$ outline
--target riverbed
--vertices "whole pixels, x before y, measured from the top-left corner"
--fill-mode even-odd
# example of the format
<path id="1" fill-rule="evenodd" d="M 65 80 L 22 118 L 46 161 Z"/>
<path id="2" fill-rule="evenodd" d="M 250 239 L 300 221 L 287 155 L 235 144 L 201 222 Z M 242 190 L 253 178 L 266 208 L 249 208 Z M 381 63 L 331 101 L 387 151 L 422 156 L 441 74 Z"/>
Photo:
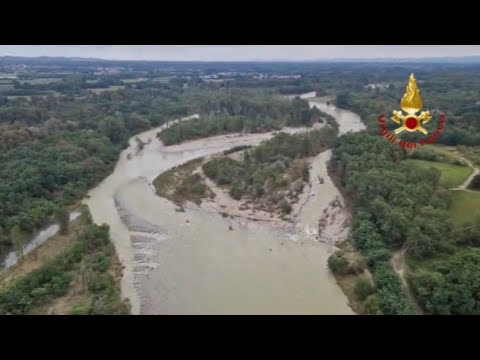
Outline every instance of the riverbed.
<path id="1" fill-rule="evenodd" d="M 323 152 L 312 160 L 311 179 L 324 178 L 323 184 L 313 180 L 308 199 L 292 226 L 278 229 L 252 221 L 227 218 L 192 205 L 183 212 L 177 212 L 177 207 L 167 200 L 156 196 L 152 183 L 159 174 L 192 159 L 216 153 L 241 145 L 255 145 L 274 134 L 236 134 L 213 137 L 165 147 L 155 136 L 162 127 L 136 135 L 146 144 L 140 153 L 135 151 L 136 141 L 132 138 L 128 149 L 123 151 L 113 173 L 89 193 L 89 197 L 83 201 L 89 206 L 94 221 L 99 224 L 106 223 L 110 226 L 112 239 L 120 259 L 125 267 L 121 285 L 123 296 L 130 298 L 133 314 L 353 314 L 347 303 L 347 299 L 336 283 L 327 266 L 327 258 L 335 248 L 335 241 L 349 234 L 340 194 L 327 175 L 326 164 L 330 157 L 330 151 Z M 322 103 L 311 104 L 336 117 L 342 133 L 361 130 L 363 125 L 357 115 Z M 318 234 L 318 222 L 327 213 L 325 230 Z M 331 202 L 337 199 L 340 205 L 332 210 Z"/>

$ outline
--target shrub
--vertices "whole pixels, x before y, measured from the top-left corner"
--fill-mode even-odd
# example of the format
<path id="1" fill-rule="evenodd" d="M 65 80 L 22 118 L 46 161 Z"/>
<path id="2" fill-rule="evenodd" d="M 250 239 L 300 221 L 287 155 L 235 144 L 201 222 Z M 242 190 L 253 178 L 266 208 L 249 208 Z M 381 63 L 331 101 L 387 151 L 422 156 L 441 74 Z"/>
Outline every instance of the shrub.
<path id="1" fill-rule="evenodd" d="M 240 186 L 236 185 L 230 189 L 229 193 L 232 198 L 236 200 L 240 200 L 242 198 L 243 194 L 243 190 Z"/>
<path id="2" fill-rule="evenodd" d="M 71 281 L 71 276 L 59 267 L 52 264 L 48 264 L 30 273 L 19 281 L 12 287 L 5 289 L 0 292 L 0 314 L 6 314 L 13 313 L 24 314 L 29 310 L 32 305 L 42 303 L 52 298 L 60 296 L 65 294 Z"/>
<path id="3" fill-rule="evenodd" d="M 480 293 L 480 249 L 476 248 L 471 248 L 460 251 L 453 256 L 445 260 L 439 260 L 434 263 L 428 271 L 423 271 L 415 275 L 412 280 L 412 284 L 416 294 L 421 304 L 432 314 L 447 315 L 476 315 L 480 314 L 480 304 L 477 297 Z"/>
<path id="4" fill-rule="evenodd" d="M 107 273 L 105 274 L 101 274 L 95 277 L 91 283 L 89 285 L 89 289 L 92 293 L 96 294 L 100 293 L 109 295 L 113 292 L 115 291 L 115 283 L 111 275 Z"/>
<path id="5" fill-rule="evenodd" d="M 374 272 L 374 280 L 380 307 L 383 314 L 390 315 L 399 315 L 414 314 L 414 309 L 408 302 L 406 297 L 402 289 L 400 281 L 398 277 L 389 263 L 385 263 L 376 265 Z"/>
<path id="6" fill-rule="evenodd" d="M 354 287 L 354 293 L 357 298 L 361 301 L 363 301 L 373 294 L 375 290 L 373 285 L 371 281 L 365 277 L 361 277 L 356 280 Z"/>
<path id="7" fill-rule="evenodd" d="M 292 210 L 292 208 L 287 199 L 283 198 L 280 202 L 280 206 L 281 210 L 284 214 L 289 214 Z"/>
<path id="8" fill-rule="evenodd" d="M 333 273 L 338 274 L 344 275 L 344 274 L 348 273 L 349 267 L 349 260 L 344 257 L 342 252 L 338 252 L 333 254 L 329 257 L 328 262 L 329 267 Z"/>
<path id="9" fill-rule="evenodd" d="M 367 259 L 367 264 L 372 267 L 379 263 L 389 261 L 390 257 L 390 253 L 387 249 L 383 248 L 384 249 L 379 249 L 368 252 Z"/>
<path id="10" fill-rule="evenodd" d="M 86 263 L 88 267 L 90 267 L 93 271 L 101 273 L 105 272 L 108 268 L 110 264 L 110 260 L 108 256 L 104 255 L 106 254 L 102 252 L 98 252 L 96 253 L 91 255 L 85 258 Z"/>
<path id="11" fill-rule="evenodd" d="M 476 190 L 480 190 L 480 174 L 479 174 L 474 177 L 469 186 L 469 189 Z"/>
<path id="12" fill-rule="evenodd" d="M 382 315 L 382 313 L 380 309 L 378 297 L 374 294 L 373 294 L 369 296 L 368 296 L 363 303 L 362 308 L 362 313 L 366 315 Z"/>
<path id="13" fill-rule="evenodd" d="M 70 314 L 73 315 L 90 315 L 92 311 L 91 307 L 87 305 L 83 304 L 76 304 L 72 309 Z"/>
<path id="14" fill-rule="evenodd" d="M 112 246 L 109 240 L 108 226 L 88 225 L 75 243 L 67 250 L 52 261 L 31 272 L 10 287 L 0 290 L 0 315 L 11 314 L 26 314 L 33 306 L 42 304 L 66 294 L 73 277 L 73 272 L 82 271 L 78 265 L 83 259 L 86 266 L 85 270 L 92 276 L 88 276 L 88 287 L 91 292 L 89 301 L 93 305 L 77 304 L 70 312 L 77 315 L 98 313 L 107 314 L 128 314 L 129 310 L 128 305 L 120 299 L 120 295 L 114 278 L 107 271 L 110 264 L 110 256 L 112 252 Z"/>

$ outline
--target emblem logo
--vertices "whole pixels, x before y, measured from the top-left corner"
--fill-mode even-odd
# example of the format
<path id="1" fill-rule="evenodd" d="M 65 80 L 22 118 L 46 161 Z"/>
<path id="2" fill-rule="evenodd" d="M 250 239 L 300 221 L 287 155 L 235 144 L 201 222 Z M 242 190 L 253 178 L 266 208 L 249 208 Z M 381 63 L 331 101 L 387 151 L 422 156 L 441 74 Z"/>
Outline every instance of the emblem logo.
<path id="1" fill-rule="evenodd" d="M 384 114 L 377 119 L 380 124 L 380 134 L 388 139 L 390 142 L 395 143 L 397 139 L 397 135 L 405 131 L 413 133 L 418 131 L 428 136 L 428 130 L 422 126 L 431 121 L 432 117 L 429 111 L 422 111 L 423 104 L 414 74 L 411 74 L 409 80 L 405 93 L 402 98 L 400 103 L 401 111 L 394 111 L 391 120 L 400 125 L 392 134 L 387 130 L 387 126 Z M 443 130 L 447 118 L 442 113 L 437 129 L 432 136 L 424 138 L 411 142 L 399 139 L 399 145 L 406 148 L 416 148 L 419 143 L 422 147 L 426 143 L 433 143 Z"/>
<path id="2" fill-rule="evenodd" d="M 430 111 L 422 111 L 419 116 L 415 115 L 423 108 L 423 103 L 419 91 L 414 74 L 411 74 L 404 96 L 403 96 L 400 104 L 401 108 L 407 115 L 403 115 L 402 111 L 393 111 L 393 116 L 391 119 L 402 126 L 395 130 L 395 134 L 398 134 L 405 130 L 411 132 L 420 131 L 427 136 L 428 131 L 421 126 L 431 120 Z"/>

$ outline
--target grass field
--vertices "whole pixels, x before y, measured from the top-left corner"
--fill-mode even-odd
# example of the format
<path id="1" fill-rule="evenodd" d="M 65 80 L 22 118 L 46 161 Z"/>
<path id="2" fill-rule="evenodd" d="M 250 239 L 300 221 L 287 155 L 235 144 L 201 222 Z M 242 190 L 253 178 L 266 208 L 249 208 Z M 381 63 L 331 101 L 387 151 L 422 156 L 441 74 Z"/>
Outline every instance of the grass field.
<path id="1" fill-rule="evenodd" d="M 108 88 L 102 88 L 90 89 L 88 90 L 96 94 L 100 94 L 104 92 L 111 91 L 115 91 L 126 88 L 124 87 L 126 86 L 111 86 Z"/>
<path id="2" fill-rule="evenodd" d="M 36 79 L 22 80 L 18 81 L 22 84 L 29 83 L 27 84 L 36 85 L 41 85 L 53 83 L 62 81 L 62 79 L 60 78 L 34 78 Z"/>
<path id="3" fill-rule="evenodd" d="M 35 95 L 35 96 L 43 98 L 45 98 L 50 95 L 57 97 L 62 95 L 61 93 L 54 91 L 46 91 L 41 95 Z M 32 96 L 30 95 L 10 95 L 6 97 L 10 100 L 21 99 L 26 99 L 30 101 Z"/>
<path id="4" fill-rule="evenodd" d="M 134 79 L 122 79 L 122 82 L 126 84 L 131 83 L 137 83 L 149 80 L 146 78 L 136 78 Z"/>
<path id="5" fill-rule="evenodd" d="M 13 89 L 13 85 L 11 84 L 0 84 L 0 92 L 9 90 Z"/>
<path id="6" fill-rule="evenodd" d="M 473 220 L 476 215 L 480 214 L 480 192 L 454 191 L 452 191 L 452 204 L 450 208 L 451 217 L 454 224 L 460 225 L 466 221 Z"/>
<path id="7" fill-rule="evenodd" d="M 29 101 L 31 100 L 31 96 L 29 95 L 15 95 L 9 96 L 11 95 L 7 96 L 8 101 L 9 100 L 22 99 L 22 98 L 27 100 Z"/>
<path id="8" fill-rule="evenodd" d="M 172 78 L 173 80 L 174 76 L 168 76 L 164 77 L 161 77 L 152 79 L 152 81 L 157 82 L 164 83 L 168 83 Z"/>
<path id="9" fill-rule="evenodd" d="M 480 146 L 459 146 L 458 149 L 459 153 L 471 161 L 478 167 L 480 167 Z"/>
<path id="10" fill-rule="evenodd" d="M 427 149 L 442 153 L 447 154 L 451 154 L 452 152 L 456 152 L 456 147 L 454 146 L 449 146 L 441 144 L 429 144 L 428 148 Z"/>
<path id="11" fill-rule="evenodd" d="M 438 162 L 434 162 L 422 160 L 412 159 L 407 159 L 405 161 L 419 167 L 428 169 L 432 167 L 437 169 L 441 172 L 440 183 L 443 187 L 450 188 L 456 187 L 462 184 L 469 177 L 473 170 L 467 166 L 461 166 L 450 164 Z"/>

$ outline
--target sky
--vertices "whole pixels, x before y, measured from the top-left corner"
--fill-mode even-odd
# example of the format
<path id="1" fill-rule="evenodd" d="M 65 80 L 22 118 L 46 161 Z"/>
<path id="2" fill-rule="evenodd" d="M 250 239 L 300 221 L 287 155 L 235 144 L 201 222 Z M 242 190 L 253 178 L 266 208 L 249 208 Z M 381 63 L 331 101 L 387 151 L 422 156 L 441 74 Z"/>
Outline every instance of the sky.
<path id="1" fill-rule="evenodd" d="M 18 56 L 89 57 L 116 60 L 148 60 L 181 61 L 257 61 L 284 60 L 288 61 L 303 60 L 316 60 L 342 58 L 407 58 L 440 57 L 480 56 L 480 45 L 474 45 L 0 45 L 0 56 Z"/>

